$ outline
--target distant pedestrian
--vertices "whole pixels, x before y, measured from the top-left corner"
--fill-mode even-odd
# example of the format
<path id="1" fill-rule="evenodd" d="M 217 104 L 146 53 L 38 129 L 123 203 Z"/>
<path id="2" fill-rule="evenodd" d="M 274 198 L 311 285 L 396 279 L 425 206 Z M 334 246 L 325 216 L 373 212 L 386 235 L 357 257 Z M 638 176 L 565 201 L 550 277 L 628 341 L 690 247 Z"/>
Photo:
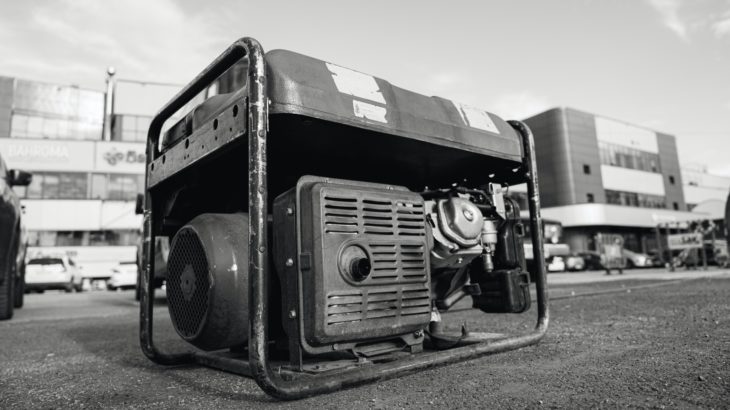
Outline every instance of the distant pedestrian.
<path id="1" fill-rule="evenodd" d="M 611 275 L 611 266 L 615 264 L 619 274 L 623 274 L 624 259 L 623 254 L 623 243 L 621 237 L 614 238 L 614 244 L 607 244 L 603 246 L 604 250 L 605 265 L 606 271 L 606 275 Z"/>

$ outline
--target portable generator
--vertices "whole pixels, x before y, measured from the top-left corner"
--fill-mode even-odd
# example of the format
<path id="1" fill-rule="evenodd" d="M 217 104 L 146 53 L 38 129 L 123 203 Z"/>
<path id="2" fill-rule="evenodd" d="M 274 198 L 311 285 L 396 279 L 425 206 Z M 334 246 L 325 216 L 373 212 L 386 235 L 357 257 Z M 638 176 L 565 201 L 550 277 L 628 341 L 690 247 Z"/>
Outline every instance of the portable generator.
<path id="1" fill-rule="evenodd" d="M 144 223 L 145 246 L 140 319 L 142 350 L 152 360 L 161 364 L 197 363 L 253 377 L 265 392 L 281 399 L 294 399 L 405 374 L 429 367 L 538 343 L 547 330 L 548 316 L 538 184 L 533 138 L 526 125 L 447 99 L 416 94 L 357 71 L 281 49 L 264 53 L 256 39 L 239 39 L 178 94 L 152 120 L 148 135 Z M 504 192 L 519 182 L 528 184 L 530 230 L 537 273 L 535 280 L 537 324 L 532 332 L 512 336 L 450 330 L 446 311 L 460 303 L 488 313 L 522 313 L 531 309 L 530 276 L 526 270 L 519 205 Z M 166 288 L 168 309 L 175 331 L 192 346 L 188 352 L 163 352 L 153 342 L 154 259 L 155 237 L 170 238 Z"/>

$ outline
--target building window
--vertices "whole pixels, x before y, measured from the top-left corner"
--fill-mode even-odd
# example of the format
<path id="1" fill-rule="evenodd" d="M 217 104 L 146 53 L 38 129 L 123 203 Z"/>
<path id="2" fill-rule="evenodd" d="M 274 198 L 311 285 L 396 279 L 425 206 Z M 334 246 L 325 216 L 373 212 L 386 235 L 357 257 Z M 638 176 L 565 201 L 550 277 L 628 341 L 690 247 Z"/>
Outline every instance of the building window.
<path id="1" fill-rule="evenodd" d="M 141 232 L 138 230 L 115 230 L 113 231 L 29 231 L 27 237 L 29 246 L 133 246 L 138 244 L 141 239 Z"/>
<path id="2" fill-rule="evenodd" d="M 102 130 L 102 126 L 101 122 L 90 121 L 81 119 L 65 118 L 59 118 L 51 117 L 55 114 L 36 113 L 28 114 L 14 113 L 12 117 L 10 137 L 15 138 L 50 139 L 98 140 L 101 136 Z"/>
<path id="3" fill-rule="evenodd" d="M 116 141 L 143 142 L 147 140 L 147 134 L 151 121 L 152 117 L 122 114 L 124 115 L 115 115 L 112 120 L 112 129 L 111 140 Z"/>
<path id="4" fill-rule="evenodd" d="M 587 193 L 586 198 L 588 203 L 594 203 L 594 195 L 591 193 Z"/>
<path id="5" fill-rule="evenodd" d="M 98 174 L 51 172 L 33 172 L 33 178 L 31 184 L 26 187 L 13 187 L 19 198 L 26 199 L 91 199 L 131 201 L 136 199 L 137 193 L 143 192 L 144 186 L 144 174 Z"/>
<path id="6" fill-rule="evenodd" d="M 139 175 L 109 174 L 108 185 L 107 198 L 111 200 L 135 200 L 138 192 L 142 192 L 143 186 L 139 184 L 143 180 L 143 176 Z"/>
<path id="7" fill-rule="evenodd" d="M 607 190 L 605 191 L 606 201 L 608 204 L 637 207 L 662 209 L 667 207 L 665 197 L 653 195 Z"/>
<path id="8" fill-rule="evenodd" d="M 670 175 L 669 174 L 668 178 L 671 185 L 674 185 L 675 184 L 675 180 L 674 176 Z"/>
<path id="9" fill-rule="evenodd" d="M 128 201 L 135 200 L 138 193 L 142 192 L 144 188 L 144 175 L 140 174 L 91 174 L 91 180 L 90 199 L 117 200 Z"/>
<path id="10" fill-rule="evenodd" d="M 675 210 L 679 210 L 679 204 L 677 202 L 673 202 L 673 209 Z"/>
<path id="11" fill-rule="evenodd" d="M 33 178 L 31 184 L 26 187 L 15 187 L 14 189 L 20 198 L 29 199 L 87 199 L 88 174 L 84 173 L 59 173 L 33 172 Z"/>
<path id="12" fill-rule="evenodd" d="M 14 138 L 41 138 L 82 140 L 87 139 L 98 140 L 102 133 L 102 122 L 104 114 L 104 93 L 96 91 L 85 90 L 74 87 L 55 85 L 23 80 L 16 80 L 13 98 L 13 114 L 11 120 L 11 131 L 10 136 Z"/>
<path id="13" fill-rule="evenodd" d="M 640 150 L 620 145 L 608 143 L 603 141 L 599 141 L 599 153 L 601 164 L 656 173 L 661 173 L 661 168 L 658 154 Z"/>
<path id="14" fill-rule="evenodd" d="M 591 174 L 591 170 L 590 165 L 586 164 L 583 165 L 583 170 L 584 174 L 589 175 Z"/>

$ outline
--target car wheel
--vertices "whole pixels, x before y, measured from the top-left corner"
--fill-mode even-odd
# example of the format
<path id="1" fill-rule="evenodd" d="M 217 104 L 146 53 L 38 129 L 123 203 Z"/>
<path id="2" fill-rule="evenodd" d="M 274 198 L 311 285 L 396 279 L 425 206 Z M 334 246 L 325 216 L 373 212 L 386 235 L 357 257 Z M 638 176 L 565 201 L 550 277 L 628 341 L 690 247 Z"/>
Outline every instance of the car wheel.
<path id="1" fill-rule="evenodd" d="M 25 283 L 25 271 L 24 267 L 20 267 L 21 272 L 20 279 L 16 285 L 16 290 L 14 302 L 14 308 L 20 308 L 24 305 Z"/>
<path id="2" fill-rule="evenodd" d="M 629 269 L 634 269 L 636 266 L 634 262 L 630 259 L 627 259 L 626 262 L 626 268 Z"/>
<path id="3" fill-rule="evenodd" d="M 4 276 L 4 277 L 0 286 L 0 320 L 6 320 L 12 318 L 14 306 L 13 300 L 15 295 L 14 280 L 14 276 L 10 269 L 5 268 L 0 274 Z"/>
<path id="4" fill-rule="evenodd" d="M 74 287 L 73 283 L 69 283 L 64 289 L 65 293 L 72 293 L 74 289 Z"/>

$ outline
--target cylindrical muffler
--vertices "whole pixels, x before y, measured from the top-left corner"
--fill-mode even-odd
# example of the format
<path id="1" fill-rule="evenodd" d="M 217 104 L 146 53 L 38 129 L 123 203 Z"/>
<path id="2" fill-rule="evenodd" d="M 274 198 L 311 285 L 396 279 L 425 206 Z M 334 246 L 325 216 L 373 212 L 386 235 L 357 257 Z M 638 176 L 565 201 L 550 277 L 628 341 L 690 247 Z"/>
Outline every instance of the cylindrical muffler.
<path id="1" fill-rule="evenodd" d="M 248 214 L 234 214 L 203 214 L 196 217 L 178 231 L 172 241 L 167 265 L 168 269 L 166 287 L 169 312 L 175 329 L 184 340 L 203 350 L 214 350 L 241 345 L 248 341 Z"/>

